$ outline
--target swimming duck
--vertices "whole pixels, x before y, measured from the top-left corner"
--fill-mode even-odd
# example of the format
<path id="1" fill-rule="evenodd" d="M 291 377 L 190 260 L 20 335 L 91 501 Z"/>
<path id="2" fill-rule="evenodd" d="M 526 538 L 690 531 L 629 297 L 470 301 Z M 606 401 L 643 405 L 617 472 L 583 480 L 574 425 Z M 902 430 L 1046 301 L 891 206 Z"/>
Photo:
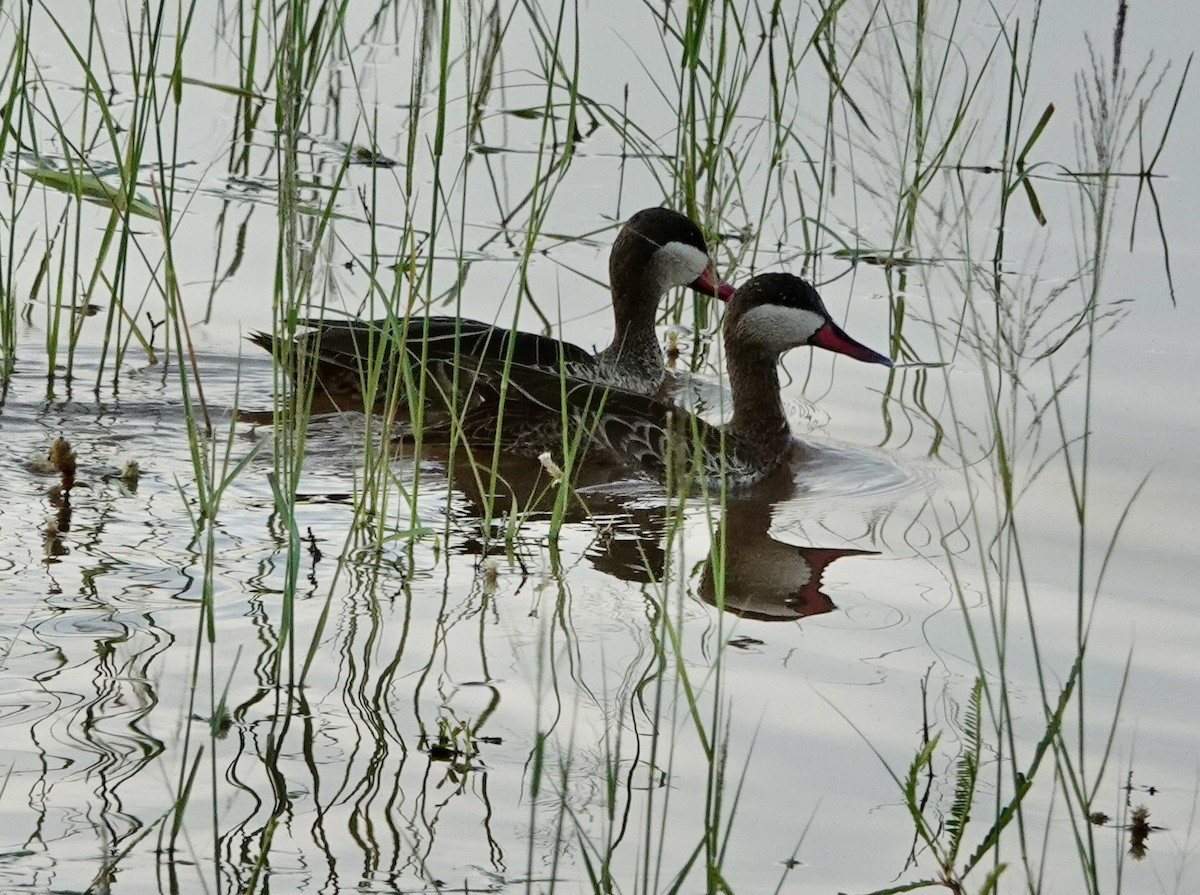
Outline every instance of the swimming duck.
<path id="1" fill-rule="evenodd" d="M 673 287 L 686 286 L 706 295 L 727 299 L 735 289 L 720 280 L 714 271 L 703 234 L 691 218 L 667 208 L 655 207 L 636 212 L 622 227 L 612 247 L 609 266 L 615 329 L 612 343 L 596 355 L 578 346 L 534 333 L 516 331 L 474 320 L 445 316 L 414 317 L 408 320 L 348 321 L 302 321 L 313 329 L 295 338 L 292 347 L 294 373 L 313 363 L 318 390 L 340 407 L 361 406 L 365 369 L 382 354 L 387 365 L 380 382 L 388 383 L 387 370 L 397 361 L 395 346 L 403 344 L 413 365 L 459 358 L 467 370 L 478 360 L 506 362 L 511 349 L 513 365 L 555 375 L 564 372 L 573 381 L 609 383 L 631 393 L 658 394 L 669 378 L 654 329 L 661 296 Z M 279 338 L 257 331 L 249 339 L 279 357 L 282 353 Z"/>
<path id="2" fill-rule="evenodd" d="M 712 485 L 724 481 L 731 489 L 753 485 L 789 465 L 792 456 L 802 463 L 803 447 L 792 437 L 781 399 L 778 366 L 781 355 L 791 348 L 809 344 L 865 362 L 891 366 L 893 361 L 849 337 L 832 319 L 816 289 L 803 279 L 787 273 L 764 273 L 749 279 L 731 296 L 722 329 L 732 401 L 732 418 L 726 426 L 714 426 L 658 398 L 613 387 L 515 367 L 506 372 L 494 364 L 478 373 L 469 400 L 453 428 L 456 436 L 470 445 L 498 445 L 507 452 L 535 456 L 546 450 L 557 456 L 577 449 L 586 452 L 588 475 L 594 478 L 601 463 L 612 467 L 614 477 L 622 470 L 646 472 L 657 478 L 699 477 Z M 426 443 L 451 436 L 450 430 L 423 432 Z"/>

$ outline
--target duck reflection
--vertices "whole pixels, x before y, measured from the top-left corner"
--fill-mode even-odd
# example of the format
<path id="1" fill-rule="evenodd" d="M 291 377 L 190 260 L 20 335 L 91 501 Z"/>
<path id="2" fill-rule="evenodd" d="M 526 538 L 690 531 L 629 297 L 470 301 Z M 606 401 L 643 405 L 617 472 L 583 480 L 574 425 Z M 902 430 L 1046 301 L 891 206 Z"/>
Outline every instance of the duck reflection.
<path id="1" fill-rule="evenodd" d="M 663 580 L 668 566 L 668 528 L 681 522 L 681 507 L 664 501 L 662 491 L 639 493 L 633 482 L 628 490 L 598 487 L 608 473 L 600 469 L 584 470 L 571 489 L 561 489 L 552 472 L 537 461 L 508 457 L 495 467 L 467 448 L 446 459 L 454 490 L 466 501 L 457 510 L 461 522 L 470 520 L 469 535 L 456 545 L 460 554 L 483 555 L 506 550 L 512 542 L 497 535 L 498 520 L 547 521 L 558 511 L 562 524 L 591 524 L 599 533 L 584 555 L 594 568 L 619 580 L 645 585 Z M 701 566 L 698 594 L 705 602 L 738 616 L 763 621 L 790 621 L 835 610 L 836 604 L 822 589 L 822 579 L 831 563 L 843 557 L 878 555 L 876 550 L 792 545 L 771 536 L 771 516 L 778 505 L 797 496 L 794 488 L 768 488 L 729 498 L 711 539 L 709 551 Z"/>
<path id="2" fill-rule="evenodd" d="M 729 502 L 701 573 L 699 594 L 706 602 L 741 617 L 763 621 L 794 621 L 807 616 L 831 612 L 837 605 L 821 590 L 823 577 L 828 566 L 840 557 L 877 555 L 876 551 L 856 549 L 808 547 L 789 544 L 776 539 L 769 532 L 773 503 L 760 500 Z M 722 557 L 720 546 L 723 542 L 725 547 Z"/>

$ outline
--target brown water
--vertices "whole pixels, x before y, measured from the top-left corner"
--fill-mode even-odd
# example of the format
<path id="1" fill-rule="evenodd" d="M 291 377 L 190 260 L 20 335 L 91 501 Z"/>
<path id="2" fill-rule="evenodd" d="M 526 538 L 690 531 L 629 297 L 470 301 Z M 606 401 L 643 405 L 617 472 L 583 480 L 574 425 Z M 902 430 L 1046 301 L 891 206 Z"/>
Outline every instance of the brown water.
<path id="1" fill-rule="evenodd" d="M 226 131 L 184 128 L 197 193 L 174 238 L 206 399 L 233 463 L 249 458 L 224 495 L 214 524 L 196 535 L 197 488 L 176 367 L 133 353 L 93 391 L 102 318 L 86 323 L 72 381 L 47 386 L 40 305 L 19 335 L 19 366 L 0 407 L 0 770 L 0 889 L 12 891 L 190 891 L 276 890 L 368 891 L 589 890 L 588 865 L 607 849 L 620 891 L 664 891 L 699 845 L 709 789 L 708 739 L 728 748 L 724 816 L 735 815 L 722 870 L 736 892 L 876 889 L 933 873 L 926 854 L 906 868 L 914 835 L 896 782 L 921 744 L 924 712 L 943 733 L 932 799 L 950 803 L 962 708 L 977 672 L 965 618 L 985 627 L 994 573 L 977 558 L 997 522 L 982 379 L 998 374 L 950 338 L 964 292 L 955 258 L 966 232 L 987 235 L 987 215 L 926 237 L 945 261 L 911 274 L 906 335 L 924 360 L 950 359 L 946 368 L 900 371 L 889 393 L 885 370 L 794 352 L 786 394 L 796 428 L 814 454 L 792 491 L 713 507 L 692 499 L 679 508 L 651 484 L 623 482 L 586 492 L 592 516 L 572 516 L 554 540 L 545 514 L 531 514 L 510 539 L 438 460 L 393 459 L 380 551 L 350 537 L 364 457 L 362 417 L 317 417 L 310 426 L 295 522 L 304 542 L 294 619 L 282 614 L 288 533 L 274 506 L 271 430 L 234 421 L 234 408 L 270 407 L 271 361 L 240 336 L 270 326 L 276 211 L 220 174 Z M 1147 860 L 1124 864 L 1126 890 L 1193 892 L 1200 697 L 1194 688 L 1200 480 L 1196 268 L 1196 104 L 1186 100 L 1159 168 L 1172 174 L 1159 188 L 1179 304 L 1168 297 L 1158 244 L 1143 209 L 1136 251 L 1125 251 L 1135 184 L 1121 184 L 1103 297 L 1133 300 L 1097 348 L 1085 551 L 1089 593 L 1128 501 L 1143 482 L 1089 612 L 1086 716 L 1067 719 L 1095 774 L 1123 685 L 1123 707 L 1094 807 L 1118 818 L 1126 804 L 1146 804 L 1154 826 Z M 1006 676 L 1020 725 L 1013 735 L 1024 766 L 1045 725 L 1029 650 L 1033 631 L 1054 693 L 1074 659 L 1079 538 L 1051 414 L 1019 440 L 1021 546 L 1034 626 L 1014 592 Z M 588 346 L 608 338 L 604 264 L 612 230 L 585 241 L 545 237 L 528 270 L 532 293 L 566 336 Z M 544 233 L 583 234 L 662 197 L 646 166 L 621 167 L 619 140 L 603 127 L 583 147 Z M 1046 297 L 1077 273 L 1077 188 L 1066 179 L 1038 184 L 1051 226 L 1016 215 L 1008 271 L 1014 288 Z M 473 262 L 462 300 L 464 314 L 509 320 L 517 297 L 511 251 L 492 241 L 499 213 L 484 174 L 472 172 L 463 232 Z M 887 340 L 889 284 L 884 270 L 825 258 L 826 301 L 854 336 L 881 349 Z M 612 59 L 670 76 L 652 31 L 629 35 L 600 10 L 583 10 L 585 85 L 610 92 Z M 1043 153 L 1070 155 L 1068 79 L 1084 53 L 1076 21 L 1057 7 L 1042 21 L 1045 63 L 1065 70 L 1038 83 L 1061 108 Z M 399 41 L 365 40 L 350 53 L 399 157 L 404 124 L 388 78 L 408 72 L 409 34 Z M 1054 784 L 1041 778 L 1027 807 L 1048 843 L 1044 891 L 1080 891 L 1071 835 Z M 369 249 L 365 225 L 344 219 L 325 265 L 332 305 L 358 310 L 367 278 L 340 265 Z M 767 211 L 759 269 L 789 267 L 800 255 L 782 205 Z M 34 462 L 61 435 L 78 454 L 78 483 L 65 502 L 51 492 L 57 477 Z M 516 151 L 500 154 L 491 173 L 512 205 L 528 186 L 533 161 Z M 891 224 L 886 207 L 840 194 L 836 215 L 881 238 Z M 1181 59 L 1181 32 L 1167 15 L 1130 33 L 1129 55 L 1153 44 Z M 227 50 L 206 40 L 191 45 L 195 78 L 229 81 Z M 186 105 L 196 121 L 232 125 L 223 94 L 188 87 Z M 512 151 L 537 145 L 537 124 L 508 118 L 490 132 Z M 325 141 L 351 140 L 350 87 L 334 78 L 346 106 L 329 110 Z M 384 178 L 383 233 L 406 216 L 396 173 Z M 1082 432 L 1082 382 L 1062 397 L 1069 438 Z M 340 210 L 353 217 L 370 170 L 352 167 Z M 1024 388 L 1044 401 L 1055 385 L 1046 364 L 1030 369 Z M 171 853 L 168 814 L 191 773 L 186 811 Z M 657 93 L 632 91 L 630 116 L 661 117 Z M 502 108 L 540 104 L 539 90 L 510 85 Z M 1093 833 L 1123 852 L 1129 833 L 1111 823 Z M 712 556 L 728 550 L 723 613 Z M 504 70 L 528 66 L 517 30 Z M 208 720 L 223 699 L 230 723 L 215 736 Z M 1080 353 L 1073 346 L 1054 361 L 1059 382 Z M 997 781 L 992 752 L 985 753 L 985 790 Z M 455 277 L 449 260 L 434 275 L 442 289 Z M 136 481 L 118 476 L 127 458 L 141 466 Z M 237 245 L 241 262 L 214 287 Z M 683 682 L 696 689 L 697 726 Z M 211 580 L 212 620 L 201 610 Z M 1024 889 L 1015 867 L 1006 890 Z M 972 146 L 981 161 L 999 148 Z"/>

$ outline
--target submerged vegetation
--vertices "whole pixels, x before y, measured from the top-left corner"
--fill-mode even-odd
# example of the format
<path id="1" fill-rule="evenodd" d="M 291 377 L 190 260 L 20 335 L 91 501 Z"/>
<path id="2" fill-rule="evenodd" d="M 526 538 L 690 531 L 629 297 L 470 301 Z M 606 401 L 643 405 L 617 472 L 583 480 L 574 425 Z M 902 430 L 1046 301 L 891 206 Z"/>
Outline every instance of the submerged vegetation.
<path id="1" fill-rule="evenodd" d="M 293 888 L 635 892 L 804 890 L 1115 891 L 1128 871 L 1119 838 L 1155 842 L 1119 732 L 1130 660 L 1094 684 L 1093 620 L 1140 484 L 1117 493 L 1094 473 L 1096 357 L 1130 308 L 1106 289 L 1106 268 L 1125 231 L 1161 246 L 1160 291 L 1177 300 L 1155 181 L 1191 64 L 1128 61 L 1134 14 L 1117 4 L 1111 39 L 1044 34 L 1040 2 L 1013 11 L 928 4 L 623 3 L 618 11 L 564 3 L 289 3 L 95 5 L 87 16 L 36 1 L 1 12 L 5 203 L 0 215 L 0 415 L 7 439 L 23 445 L 56 426 L 56 472 L 25 468 L 41 490 L 13 489 L 18 513 L 46 495 L 55 517 L 13 556 L 24 617 L 6 607 L 8 673 L 87 711 L 60 734 L 39 698 L 26 724 L 38 771 L 12 762 L 0 810 L 21 839 L 9 867 L 24 888 L 48 871 L 60 889 L 252 892 Z M 623 218 L 658 201 L 699 221 L 726 280 L 785 269 L 820 284 L 830 307 L 887 334 L 896 364 L 879 393 L 877 418 L 847 432 L 880 441 L 873 461 L 933 465 L 943 486 L 886 496 L 841 529 L 818 514 L 819 487 L 753 495 L 641 485 L 616 493 L 588 486 L 583 432 L 569 425 L 546 461 L 512 462 L 500 442 L 463 451 L 453 405 L 447 445 L 427 439 L 424 396 L 437 386 L 422 363 L 392 364 L 382 337 L 361 354 L 361 414 L 323 414 L 319 384 L 290 355 L 308 320 L 366 317 L 395 332 L 421 314 L 460 315 L 601 344 L 602 258 Z M 756 771 L 791 748 L 797 728 L 744 710 L 746 694 L 781 687 L 778 667 L 748 684 L 736 660 L 763 643 L 748 620 L 829 613 L 820 574 L 836 557 L 877 555 L 927 565 L 955 611 L 956 633 L 922 653 L 934 673 L 894 665 L 911 743 L 849 706 L 836 706 L 865 761 L 891 775 L 841 806 L 817 790 L 801 805 L 768 804 Z M 65 644 L 45 668 L 26 654 L 71 590 L 58 582 L 81 507 L 103 518 L 75 548 L 81 604 L 118 629 L 78 656 Z M 676 365 L 721 376 L 717 303 L 679 294 L 661 311 Z M 794 501 L 832 543 L 798 548 L 774 538 L 772 513 Z M 1045 642 L 1047 581 L 1073 597 L 1072 643 Z M 789 394 L 833 391 L 828 358 L 791 359 Z M 1081 62 L 1073 84 L 1042 84 L 1038 63 L 1069 39 Z M 1037 545 L 1050 504 L 1073 552 L 1048 565 Z M 275 335 L 273 364 L 238 353 L 255 327 Z M 57 737 L 75 737 L 92 763 L 62 774 Z M 825 832 L 860 822 L 879 804 L 903 806 L 860 834 Z M 866 854 L 883 836 L 912 854 Z M 110 454 L 126 448 L 139 464 L 119 473 Z M 861 855 L 821 853 L 843 835 Z M 149 526 L 126 519 L 134 495 Z"/>

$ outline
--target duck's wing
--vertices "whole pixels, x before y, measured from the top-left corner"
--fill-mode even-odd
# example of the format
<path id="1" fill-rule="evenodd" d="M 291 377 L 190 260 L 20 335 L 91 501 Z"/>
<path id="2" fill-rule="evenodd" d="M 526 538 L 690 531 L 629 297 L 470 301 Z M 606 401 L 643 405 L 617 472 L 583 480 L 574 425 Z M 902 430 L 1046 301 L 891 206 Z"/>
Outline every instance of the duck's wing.
<path id="1" fill-rule="evenodd" d="M 296 345 L 306 356 L 335 367 L 358 370 L 382 351 L 389 358 L 402 346 L 412 361 L 469 357 L 511 362 L 520 366 L 554 368 L 562 364 L 585 370 L 596 366 L 594 355 L 579 346 L 543 335 L 504 328 L 476 320 L 447 316 L 430 316 L 377 320 L 301 320 L 310 330 L 297 338 Z M 266 348 L 271 342 L 270 337 L 258 332 L 250 338 Z"/>
<path id="2" fill-rule="evenodd" d="M 548 451 L 559 463 L 568 455 L 648 475 L 659 480 L 692 481 L 696 475 L 711 478 L 710 465 L 719 469 L 719 452 L 726 447 L 722 430 L 664 400 L 599 382 L 571 378 L 564 369 L 555 374 L 540 368 L 501 364 L 489 359 L 469 358 L 457 368 L 457 386 L 448 387 L 455 369 L 436 361 L 425 366 L 426 373 L 442 394 L 458 396 L 457 406 L 444 418 L 422 426 L 422 439 L 435 443 L 458 440 L 477 446 L 498 444 L 507 453 L 532 457 Z"/>
<path id="3" fill-rule="evenodd" d="M 457 358 L 428 357 L 423 364 L 412 366 L 413 386 L 425 389 L 426 396 L 432 394 L 443 412 L 421 423 L 421 438 L 434 443 L 458 440 L 477 446 L 499 443 L 506 452 L 522 456 L 536 456 L 547 450 L 557 456 L 581 423 L 587 423 L 601 413 L 609 388 L 600 382 L 575 377 L 564 362 L 556 366 L 509 363 L 490 356 L 470 356 Z"/>
<path id="4" fill-rule="evenodd" d="M 387 403 L 395 382 L 400 382 L 405 404 L 416 394 L 429 394 L 420 380 L 433 380 L 454 391 L 460 378 L 447 365 L 461 367 L 469 384 L 482 366 L 493 370 L 499 365 L 536 370 L 556 375 L 564 370 L 573 378 L 598 379 L 603 371 L 595 357 L 581 347 L 537 334 L 500 328 L 480 321 L 446 316 L 399 319 L 361 320 L 301 319 L 299 323 L 310 328 L 296 337 L 289 349 L 269 333 L 251 333 L 250 340 L 274 354 L 290 357 L 289 370 L 298 381 L 312 374 L 319 392 L 340 409 L 361 408 L 367 380 L 378 381 L 376 409 Z M 431 376 L 420 377 L 420 369 L 427 368 Z"/>

